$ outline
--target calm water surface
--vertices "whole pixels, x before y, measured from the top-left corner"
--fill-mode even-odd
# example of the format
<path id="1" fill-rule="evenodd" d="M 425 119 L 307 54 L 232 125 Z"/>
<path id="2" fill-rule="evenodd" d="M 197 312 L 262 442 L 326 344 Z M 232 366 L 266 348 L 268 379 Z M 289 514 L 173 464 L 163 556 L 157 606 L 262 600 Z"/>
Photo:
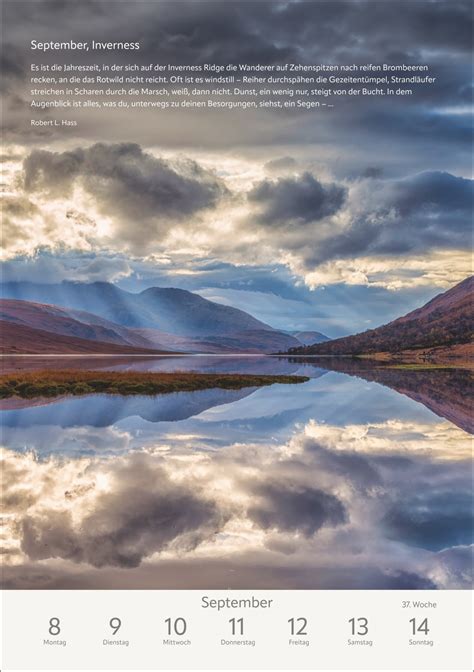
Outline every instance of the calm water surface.
<path id="1" fill-rule="evenodd" d="M 324 362 L 258 357 L 170 357 L 151 359 L 76 360 L 61 364 L 124 370 L 277 373 L 310 376 L 305 384 L 231 390 L 207 390 L 150 397 L 101 395 L 43 400 L 3 400 L 1 409 L 5 516 L 5 587 L 38 588 L 470 588 L 472 576 L 472 476 L 471 443 L 463 400 L 464 372 L 446 373 L 383 373 L 383 384 L 372 379 L 373 371 L 345 372 L 324 369 Z"/>

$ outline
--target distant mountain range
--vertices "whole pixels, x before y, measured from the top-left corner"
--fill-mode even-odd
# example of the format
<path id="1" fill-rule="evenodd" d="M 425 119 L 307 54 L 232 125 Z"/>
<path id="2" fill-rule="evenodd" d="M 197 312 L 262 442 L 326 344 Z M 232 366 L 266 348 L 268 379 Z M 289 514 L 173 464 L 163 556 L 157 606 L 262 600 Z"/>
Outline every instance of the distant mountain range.
<path id="1" fill-rule="evenodd" d="M 307 341 L 273 328 L 241 310 L 210 301 L 188 291 L 171 288 L 151 288 L 135 295 L 109 283 L 99 282 L 89 284 L 83 283 L 39 284 L 26 282 L 0 284 L 0 320 L 8 324 L 2 331 L 2 353 L 68 352 L 130 352 L 130 348 L 140 352 L 148 351 L 229 353 L 233 352 L 268 353 L 280 351 L 299 346 Z M 325 337 L 317 332 L 310 332 L 315 335 L 313 342 Z"/>
<path id="2" fill-rule="evenodd" d="M 301 344 L 305 346 L 325 342 L 331 340 L 325 335 L 319 332 L 315 331 L 293 331 L 288 333 L 297 339 Z"/>
<path id="3" fill-rule="evenodd" d="M 472 341 L 474 324 L 473 301 L 474 276 L 470 276 L 446 292 L 437 296 L 422 307 L 381 327 L 358 334 L 310 346 L 290 349 L 291 354 L 338 355 L 356 355 L 382 353 L 396 353 L 417 350 L 439 348 L 450 349 L 459 347 L 460 351 L 465 351 L 464 345 Z"/>

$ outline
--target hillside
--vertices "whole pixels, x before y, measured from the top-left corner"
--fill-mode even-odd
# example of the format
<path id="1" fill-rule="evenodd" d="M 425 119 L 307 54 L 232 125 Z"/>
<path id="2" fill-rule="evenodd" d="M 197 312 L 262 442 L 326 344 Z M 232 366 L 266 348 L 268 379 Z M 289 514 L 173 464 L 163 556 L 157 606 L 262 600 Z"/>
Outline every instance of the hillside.
<path id="1" fill-rule="evenodd" d="M 244 353 L 254 354 L 263 353 L 273 353 L 286 347 L 287 341 L 286 335 L 279 331 L 259 330 L 238 332 L 233 336 L 206 336 L 195 338 L 171 334 L 153 329 L 131 330 L 145 338 L 152 347 L 163 349 L 172 349 L 188 353 L 206 353 L 221 354 Z"/>
<path id="2" fill-rule="evenodd" d="M 89 284 L 68 282 L 54 285 L 20 282 L 1 284 L 0 293 L 5 298 L 53 305 L 63 308 L 71 317 L 93 324 L 92 320 L 78 315 L 84 312 L 95 315 L 105 320 L 129 329 L 152 330 L 200 341 L 214 342 L 218 352 L 222 347 L 241 351 L 272 352 L 297 346 L 301 343 L 294 337 L 277 330 L 239 309 L 215 303 L 189 291 L 171 288 L 151 288 L 137 294 L 125 291 L 109 283 L 99 282 Z M 219 343 L 222 338 L 231 339 L 231 343 Z M 108 329 L 111 325 L 100 325 L 96 320 L 97 325 Z M 135 336 L 144 337 L 140 332 L 135 332 Z M 249 340 L 251 345 L 241 345 Z M 118 336 L 125 336 L 114 329 Z"/>
<path id="3" fill-rule="evenodd" d="M 10 299 L 0 299 L 0 320 L 54 334 L 118 345 L 132 346 L 140 349 L 194 353 L 221 353 L 244 352 L 248 353 L 271 352 L 286 347 L 287 337 L 280 332 L 268 330 L 247 331 L 230 336 L 212 336 L 194 338 L 172 334 L 155 329 L 135 329 L 124 327 L 88 312 L 63 308 L 53 305 Z"/>
<path id="4" fill-rule="evenodd" d="M 155 328 L 166 332 L 189 336 L 233 334 L 237 331 L 256 330 L 265 330 L 274 331 L 271 327 L 241 310 L 215 303 L 189 291 L 179 289 L 153 287 L 136 294 L 123 290 L 112 284 L 104 282 L 84 283 L 64 282 L 60 284 L 42 284 L 20 282 L 16 283 L 4 283 L 0 288 L 2 297 L 46 303 L 95 314 L 124 326 L 140 328 Z"/>
<path id="5" fill-rule="evenodd" d="M 0 320 L 0 354 L 45 354 L 49 355 L 62 354 L 161 354 L 159 350 L 140 348 L 93 340 L 89 340 L 77 337 L 58 334 L 12 322 Z"/>
<path id="6" fill-rule="evenodd" d="M 425 348 L 447 347 L 471 342 L 473 332 L 473 298 L 474 276 L 471 276 L 449 290 L 439 295 L 423 306 L 383 326 L 358 334 L 307 347 L 290 349 L 290 354 L 345 355 L 358 355 L 388 352 L 394 353 Z"/>
<path id="7" fill-rule="evenodd" d="M 68 311 L 53 305 L 6 299 L 0 299 L 0 320 L 8 321 L 15 324 L 71 337 L 150 349 L 155 347 L 144 338 L 120 326 L 92 314 L 78 311 Z"/>

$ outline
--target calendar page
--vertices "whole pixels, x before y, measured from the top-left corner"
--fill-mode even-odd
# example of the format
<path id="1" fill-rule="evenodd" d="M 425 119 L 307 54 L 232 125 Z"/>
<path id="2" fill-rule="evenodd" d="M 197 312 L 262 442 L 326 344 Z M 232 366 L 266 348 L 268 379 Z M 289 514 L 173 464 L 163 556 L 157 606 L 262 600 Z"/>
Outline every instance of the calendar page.
<path id="1" fill-rule="evenodd" d="M 473 486 L 472 65 L 473 5 L 466 0 L 2 0 L 2 251 L 0 283 L 0 414 L 2 453 L 2 671 L 217 670 L 471 671 L 473 667 Z"/>

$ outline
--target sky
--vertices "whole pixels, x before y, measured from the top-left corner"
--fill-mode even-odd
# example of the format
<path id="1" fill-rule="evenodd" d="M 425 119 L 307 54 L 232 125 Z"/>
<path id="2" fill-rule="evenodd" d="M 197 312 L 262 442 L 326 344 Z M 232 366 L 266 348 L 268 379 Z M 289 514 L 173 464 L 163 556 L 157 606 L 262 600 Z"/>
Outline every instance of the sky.
<path id="1" fill-rule="evenodd" d="M 135 292 L 154 285 L 179 287 L 245 310 L 282 330 L 314 329 L 335 337 L 375 327 L 417 307 L 471 273 L 472 165 L 472 123 L 471 2 L 465 1 L 232 2 L 28 2 L 4 2 L 5 35 L 3 92 L 5 99 L 2 201 L 4 216 L 2 279 L 49 282 L 106 280 Z M 30 111 L 28 97 L 32 40 L 140 40 L 141 50 L 103 55 L 70 52 L 42 57 L 42 62 L 85 62 L 110 59 L 119 63 L 335 63 L 428 63 L 437 79 L 435 85 L 418 91 L 412 98 L 340 100 L 332 110 L 288 111 L 79 111 L 77 127 L 64 129 L 30 127 L 31 116 L 51 119 L 56 113 Z"/>

